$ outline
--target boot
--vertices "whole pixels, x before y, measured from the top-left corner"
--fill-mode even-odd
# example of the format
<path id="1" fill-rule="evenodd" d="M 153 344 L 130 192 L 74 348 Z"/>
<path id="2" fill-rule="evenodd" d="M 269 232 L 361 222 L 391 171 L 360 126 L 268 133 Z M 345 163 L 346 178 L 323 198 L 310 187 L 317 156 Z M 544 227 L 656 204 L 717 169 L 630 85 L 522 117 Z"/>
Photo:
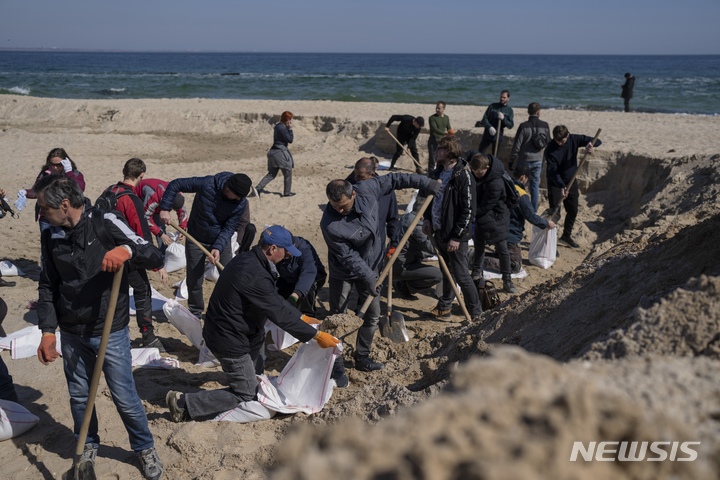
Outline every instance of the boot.
<path id="1" fill-rule="evenodd" d="M 518 291 L 516 287 L 512 281 L 512 279 L 511 275 L 503 274 L 503 290 L 507 293 L 514 294 L 518 293 Z"/>

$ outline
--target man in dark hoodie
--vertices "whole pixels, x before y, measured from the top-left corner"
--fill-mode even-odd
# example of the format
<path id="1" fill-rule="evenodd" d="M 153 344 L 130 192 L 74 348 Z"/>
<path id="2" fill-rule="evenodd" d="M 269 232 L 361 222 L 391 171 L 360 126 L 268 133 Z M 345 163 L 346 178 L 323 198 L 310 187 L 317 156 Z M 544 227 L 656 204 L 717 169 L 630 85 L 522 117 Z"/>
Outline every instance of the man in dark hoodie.
<path id="1" fill-rule="evenodd" d="M 503 175 L 505 171 L 502 163 L 498 158 L 480 153 L 473 156 L 469 163 L 469 167 L 475 177 L 477 205 L 475 220 L 474 242 L 475 254 L 472 266 L 472 279 L 477 282 L 483 278 L 483 264 L 486 244 L 493 244 L 499 259 L 503 282 L 503 288 L 508 293 L 517 293 L 517 287 L 512 283 L 510 257 L 507 246 L 510 212 L 506 201 L 507 197 Z"/>
<path id="2" fill-rule="evenodd" d="M 621 96 L 624 100 L 624 111 L 629 113 L 630 109 L 630 100 L 632 99 L 635 80 L 635 77 L 629 72 L 624 75 L 625 79 L 625 83 L 621 86 L 622 90 Z"/>
<path id="3" fill-rule="evenodd" d="M 390 170 L 395 170 L 395 164 L 397 160 L 404 152 L 402 145 L 407 145 L 411 154 L 417 162 L 416 167 L 416 173 L 421 174 L 425 173 L 419 165 L 419 156 L 417 148 L 417 138 L 425 122 L 423 116 L 414 117 L 410 115 L 392 115 L 386 124 L 386 131 L 390 132 L 390 125 L 396 121 L 400 122 L 397 129 L 397 133 L 396 137 L 400 144 L 396 145 L 396 151 L 391 161 Z"/>

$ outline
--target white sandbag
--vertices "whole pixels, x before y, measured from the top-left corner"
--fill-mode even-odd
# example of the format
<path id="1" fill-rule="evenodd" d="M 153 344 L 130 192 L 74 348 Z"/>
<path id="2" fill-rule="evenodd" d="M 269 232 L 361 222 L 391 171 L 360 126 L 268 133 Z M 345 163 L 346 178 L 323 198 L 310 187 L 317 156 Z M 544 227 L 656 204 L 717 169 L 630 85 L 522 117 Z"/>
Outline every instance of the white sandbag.
<path id="1" fill-rule="evenodd" d="M 33 357 L 37 355 L 37 349 L 41 341 L 42 333 L 37 326 L 28 326 L 5 337 L 0 338 L 0 348 L 11 350 L 11 359 L 17 359 Z M 56 337 L 56 350 L 60 355 L 61 351 L 61 344 L 59 331 L 55 333 Z"/>
<path id="2" fill-rule="evenodd" d="M 31 413 L 24 407 L 14 402 L 4 400 L 0 400 L 0 441 L 6 440 L 22 434 L 34 427 L 39 420 L 39 418 Z"/>
<path id="3" fill-rule="evenodd" d="M 220 274 L 218 267 L 209 262 L 205 265 L 204 278 L 208 280 L 208 281 L 217 282 Z"/>
<path id="4" fill-rule="evenodd" d="M 186 278 L 182 278 L 184 279 L 175 283 L 172 287 L 176 287 L 175 298 L 176 301 L 187 300 L 188 298 L 188 289 L 186 281 Z"/>
<path id="5" fill-rule="evenodd" d="M 281 351 L 297 343 L 299 340 L 283 330 L 271 321 L 267 320 L 265 324 L 265 330 L 266 334 L 269 332 L 271 336 L 272 342 L 266 345 L 267 350 L 272 351 Z"/>
<path id="6" fill-rule="evenodd" d="M 0 349 L 11 349 L 11 343 L 14 339 L 28 335 L 36 332 L 40 332 L 39 328 L 35 325 L 31 325 L 9 334 L 5 337 L 0 337 Z"/>
<path id="7" fill-rule="evenodd" d="M 533 225 L 532 232 L 532 238 L 529 250 L 528 258 L 530 263 L 544 269 L 548 269 L 555 263 L 557 256 L 557 228 L 552 229 L 548 228 L 542 229 Z"/>
<path id="8" fill-rule="evenodd" d="M 179 362 L 177 359 L 167 358 L 160 356 L 159 349 L 154 347 L 152 348 L 131 348 L 132 363 L 132 367 L 137 367 L 163 369 L 170 369 L 179 368 Z"/>
<path id="9" fill-rule="evenodd" d="M 501 279 L 503 274 L 491 271 L 485 270 L 483 272 L 483 279 Z M 522 279 L 527 277 L 528 275 L 527 271 L 523 267 L 519 272 L 511 274 L 511 277 L 517 279 Z"/>
<path id="10" fill-rule="evenodd" d="M 186 267 L 185 246 L 177 242 L 173 242 L 165 251 L 164 266 L 165 270 L 169 273 L 179 270 Z"/>
<path id="11" fill-rule="evenodd" d="M 161 294 L 151 286 L 151 312 L 159 311 L 163 310 L 163 308 L 168 299 Z M 129 292 L 130 301 L 129 299 L 129 315 L 136 315 L 135 303 L 134 298 L 134 290 L 130 287 Z"/>
<path id="12" fill-rule="evenodd" d="M 0 273 L 4 276 L 24 276 L 25 274 L 24 272 L 8 260 L 2 260 L 0 263 Z"/>
<path id="13" fill-rule="evenodd" d="M 419 194 L 419 189 L 415 189 L 411 198 L 406 207 L 405 212 L 412 212 L 418 196 Z"/>
<path id="14" fill-rule="evenodd" d="M 215 421 L 230 421 L 240 423 L 250 423 L 258 421 L 270 419 L 277 413 L 270 410 L 258 401 L 249 401 L 242 403 L 235 408 L 226 412 L 220 414 L 212 420 Z M 267 378 L 263 375 L 258 377 L 264 377 L 266 381 Z M 258 378 L 259 382 L 262 379 Z"/>
<path id="15" fill-rule="evenodd" d="M 280 375 L 260 384 L 258 399 L 261 403 L 271 410 L 284 413 L 295 413 L 300 412 L 311 414 L 320 411 L 331 397 L 334 385 L 334 381 L 330 378 L 334 361 L 342 352 L 342 347 L 330 348 L 321 348 L 314 339 L 300 347 L 287 364 Z"/>
<path id="16" fill-rule="evenodd" d="M 205 344 L 203 339 L 203 343 L 200 351 L 198 361 L 195 365 L 206 367 L 213 367 L 220 366 L 220 363 Z"/>
<path id="17" fill-rule="evenodd" d="M 199 349 L 202 347 L 202 322 L 187 309 L 176 301 L 170 299 L 164 304 L 163 311 L 168 321 L 184 335 L 189 339 L 193 346 Z"/>
<path id="18" fill-rule="evenodd" d="M 237 254 L 239 250 L 240 247 L 237 239 L 238 235 L 236 230 L 236 232 L 234 232 L 231 238 L 232 257 L 234 258 Z"/>

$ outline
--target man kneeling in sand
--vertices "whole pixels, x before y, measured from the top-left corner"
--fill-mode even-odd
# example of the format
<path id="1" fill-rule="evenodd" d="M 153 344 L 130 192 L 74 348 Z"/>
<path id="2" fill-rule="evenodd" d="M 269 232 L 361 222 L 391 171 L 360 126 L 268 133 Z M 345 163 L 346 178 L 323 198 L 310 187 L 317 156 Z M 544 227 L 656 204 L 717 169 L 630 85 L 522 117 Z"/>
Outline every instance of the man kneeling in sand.
<path id="1" fill-rule="evenodd" d="M 319 324 L 319 320 L 300 313 L 277 293 L 275 265 L 291 256 L 300 256 L 301 252 L 294 246 L 291 232 L 280 226 L 271 226 L 263 231 L 259 243 L 249 251 L 233 258 L 222 272 L 210 299 L 203 329 L 203 337 L 207 346 L 219 361 L 228 381 L 228 388 L 184 394 L 176 391 L 168 391 L 166 398 L 172 421 L 176 422 L 211 419 L 219 414 L 238 407 L 258 420 L 269 419 L 272 414 L 257 401 L 258 382 L 255 374 L 263 371 L 261 351 L 264 347 L 266 318 L 270 320 L 291 335 L 303 342 L 315 339 L 322 348 L 334 347 L 340 343 L 338 339 L 325 332 L 316 331 L 310 324 Z"/>

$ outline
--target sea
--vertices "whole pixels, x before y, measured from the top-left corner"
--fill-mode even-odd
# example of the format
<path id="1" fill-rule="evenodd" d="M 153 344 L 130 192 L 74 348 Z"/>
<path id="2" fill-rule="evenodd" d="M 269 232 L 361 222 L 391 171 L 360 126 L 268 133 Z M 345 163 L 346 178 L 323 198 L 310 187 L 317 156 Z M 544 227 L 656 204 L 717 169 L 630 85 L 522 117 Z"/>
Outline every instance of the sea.
<path id="1" fill-rule="evenodd" d="M 519 55 L 276 53 L 114 52 L 68 51 L 0 51 L 0 93 L 41 97 L 84 99 L 134 98 L 192 98 L 300 100 L 329 100 L 349 102 L 387 102 L 432 104 L 440 100 L 453 104 L 482 106 L 498 100 L 501 90 L 506 89 L 511 93 L 510 105 L 520 109 L 537 100 L 543 108 L 597 111 L 622 111 L 623 103 L 620 93 L 626 71 L 637 77 L 631 107 L 637 112 L 713 115 L 720 115 L 720 55 L 652 56 L 584 55 Z"/>

